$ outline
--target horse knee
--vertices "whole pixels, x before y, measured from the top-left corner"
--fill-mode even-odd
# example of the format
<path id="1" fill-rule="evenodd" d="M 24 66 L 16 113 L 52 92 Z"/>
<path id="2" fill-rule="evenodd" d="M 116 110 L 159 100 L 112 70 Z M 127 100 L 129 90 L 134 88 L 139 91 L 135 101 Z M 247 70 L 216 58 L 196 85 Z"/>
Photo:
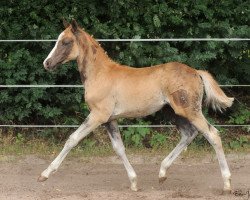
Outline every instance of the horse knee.
<path id="1" fill-rule="evenodd" d="M 115 143 L 112 145 L 114 150 L 117 154 L 117 155 L 121 157 L 123 154 L 124 156 L 125 151 L 125 147 L 121 144 L 117 143 Z"/>
<path id="2" fill-rule="evenodd" d="M 73 136 L 70 136 L 68 140 L 67 140 L 65 145 L 66 147 L 71 149 L 75 147 L 78 143 L 78 139 Z"/>

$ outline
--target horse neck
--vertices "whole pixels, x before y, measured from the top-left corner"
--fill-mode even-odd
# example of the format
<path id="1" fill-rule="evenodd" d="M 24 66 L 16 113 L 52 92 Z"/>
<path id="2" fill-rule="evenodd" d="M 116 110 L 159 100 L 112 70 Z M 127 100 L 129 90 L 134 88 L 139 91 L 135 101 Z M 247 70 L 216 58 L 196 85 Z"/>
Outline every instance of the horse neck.
<path id="1" fill-rule="evenodd" d="M 97 73 L 104 70 L 112 63 L 115 63 L 108 56 L 104 50 L 97 41 L 93 38 L 87 33 L 83 31 L 81 33 L 81 37 L 78 38 L 79 46 L 80 50 L 79 55 L 77 59 L 78 67 L 81 77 L 81 79 L 83 83 L 84 84 L 87 79 L 89 79 L 94 78 Z"/>

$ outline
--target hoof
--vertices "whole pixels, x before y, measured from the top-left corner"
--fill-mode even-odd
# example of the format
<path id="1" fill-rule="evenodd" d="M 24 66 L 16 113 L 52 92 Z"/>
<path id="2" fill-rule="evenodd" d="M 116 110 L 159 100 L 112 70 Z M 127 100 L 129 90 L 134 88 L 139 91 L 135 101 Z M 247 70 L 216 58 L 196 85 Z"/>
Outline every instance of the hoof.
<path id="1" fill-rule="evenodd" d="M 38 177 L 37 181 L 39 182 L 43 182 L 47 180 L 48 178 L 41 175 L 41 176 Z"/>
<path id="2" fill-rule="evenodd" d="M 132 191 L 137 192 L 138 191 L 137 184 L 136 183 L 132 183 L 130 188 L 131 188 Z"/>
<path id="3" fill-rule="evenodd" d="M 161 184 L 168 178 L 166 177 L 160 177 L 159 180 L 159 184 Z"/>
<path id="4" fill-rule="evenodd" d="M 138 190 L 139 189 L 135 186 L 132 186 L 130 187 L 132 191 L 137 192 Z"/>
<path id="5" fill-rule="evenodd" d="M 222 193 L 222 195 L 228 195 L 232 194 L 232 190 L 230 189 L 224 189 Z"/>

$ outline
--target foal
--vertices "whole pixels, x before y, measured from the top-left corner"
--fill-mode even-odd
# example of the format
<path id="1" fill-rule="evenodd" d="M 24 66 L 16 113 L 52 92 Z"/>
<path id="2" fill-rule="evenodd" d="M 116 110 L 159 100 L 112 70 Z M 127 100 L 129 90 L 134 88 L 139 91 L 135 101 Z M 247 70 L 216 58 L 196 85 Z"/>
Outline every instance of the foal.
<path id="1" fill-rule="evenodd" d="M 132 190 L 137 191 L 137 176 L 126 155 L 125 150 L 120 134 L 117 123 L 117 119 L 121 117 L 126 117 L 131 118 L 149 115 L 157 111 L 167 104 L 174 110 L 175 122 L 181 134 L 181 140 L 171 153 L 162 161 L 159 173 L 159 181 L 163 182 L 167 176 L 166 172 L 172 163 L 178 156 L 198 134 L 198 131 L 202 133 L 214 148 L 219 162 L 223 180 L 225 192 L 231 192 L 231 186 L 230 179 L 231 176 L 223 150 L 221 141 L 216 128 L 209 124 L 203 115 L 201 108 L 203 93 L 205 89 L 206 97 L 206 102 L 216 109 L 221 110 L 231 106 L 233 102 L 233 98 L 228 98 L 219 87 L 216 82 L 209 73 L 205 71 L 192 69 L 186 65 L 176 62 L 167 63 L 151 67 L 137 68 L 121 65 L 111 60 L 97 42 L 87 33 L 80 28 L 74 20 L 71 24 L 65 24 L 65 30 L 60 34 L 54 47 L 44 62 L 45 69 L 50 70 L 55 69 L 57 65 L 65 63 L 71 60 L 77 60 L 78 67 L 85 90 L 85 100 L 90 110 L 90 114 L 85 121 L 68 139 L 63 149 L 47 169 L 43 171 L 37 181 L 43 181 L 47 180 L 51 173 L 56 171 L 70 150 L 77 145 L 79 141 L 86 137 L 89 133 L 102 124 L 106 126 L 113 148 L 122 160 L 126 169 L 131 185 Z"/>

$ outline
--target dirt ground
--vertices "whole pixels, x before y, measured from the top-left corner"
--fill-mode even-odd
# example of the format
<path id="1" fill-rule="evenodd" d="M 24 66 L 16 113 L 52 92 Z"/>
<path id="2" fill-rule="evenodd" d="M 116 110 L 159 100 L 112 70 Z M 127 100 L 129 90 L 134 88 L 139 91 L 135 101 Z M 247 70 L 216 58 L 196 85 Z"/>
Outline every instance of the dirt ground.
<path id="1" fill-rule="evenodd" d="M 58 171 L 49 178 L 46 182 L 40 183 L 36 181 L 37 177 L 48 165 L 52 158 L 44 159 L 34 155 L 20 157 L 0 156 L 0 200 L 80 200 L 97 199 L 112 200 L 159 200 L 168 199 L 172 200 L 201 199 L 221 200 L 240 199 L 250 199 L 250 155 L 227 155 L 232 174 L 233 195 L 222 195 L 222 180 L 217 161 L 214 157 L 210 157 L 195 159 L 187 159 L 179 158 L 171 167 L 168 172 L 168 179 L 160 186 L 158 182 L 158 173 L 162 156 L 149 158 L 146 156 L 134 156 L 130 155 L 129 158 L 138 175 L 140 191 L 134 192 L 129 189 L 129 182 L 124 167 L 116 156 L 109 157 L 97 158 L 67 158 Z"/>

